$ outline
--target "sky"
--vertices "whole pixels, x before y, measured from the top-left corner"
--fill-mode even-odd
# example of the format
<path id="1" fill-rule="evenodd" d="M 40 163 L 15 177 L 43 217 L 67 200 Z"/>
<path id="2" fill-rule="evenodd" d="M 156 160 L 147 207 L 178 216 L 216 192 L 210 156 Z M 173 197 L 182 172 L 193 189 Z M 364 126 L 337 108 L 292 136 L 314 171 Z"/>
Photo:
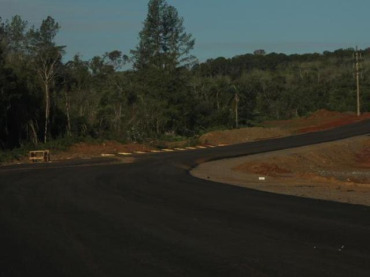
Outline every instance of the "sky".
<path id="1" fill-rule="evenodd" d="M 168 3 L 176 7 L 179 13 L 184 19 L 185 32 L 191 33 L 196 40 L 196 44 L 192 53 L 202 62 L 211 58 L 224 57 L 228 58 L 238 55 L 250 53 L 257 49 L 263 49 L 268 53 L 274 52 L 288 54 L 322 52 L 326 50 L 331 51 L 341 48 L 346 48 L 358 46 L 362 49 L 370 47 L 370 18 L 368 14 L 370 10 L 370 0 L 204 0 L 167 0 Z M 50 15 L 62 26 L 56 38 L 58 44 L 67 46 L 65 59 L 71 59 L 77 52 L 86 60 L 113 50 L 119 50 L 126 54 L 138 44 L 138 35 L 143 26 L 147 11 L 147 0 L 0 0 L 0 18 L 9 19 L 15 15 L 19 15 L 33 25 L 39 27 L 43 19 Z"/>

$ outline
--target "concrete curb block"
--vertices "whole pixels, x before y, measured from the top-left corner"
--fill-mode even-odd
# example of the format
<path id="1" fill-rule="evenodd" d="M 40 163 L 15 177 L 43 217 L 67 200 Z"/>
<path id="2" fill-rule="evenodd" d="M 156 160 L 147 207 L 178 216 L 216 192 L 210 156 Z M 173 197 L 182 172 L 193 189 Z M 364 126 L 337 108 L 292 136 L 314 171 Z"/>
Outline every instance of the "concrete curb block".
<path id="1" fill-rule="evenodd" d="M 219 147 L 227 146 L 227 144 L 220 144 L 216 146 L 214 145 L 202 145 L 191 147 L 178 148 L 168 149 L 170 148 L 158 150 L 150 150 L 146 152 L 142 151 L 125 152 L 120 152 L 116 154 L 101 154 L 103 158 L 104 157 L 112 157 L 116 155 L 127 156 L 133 155 L 136 154 L 140 155 L 154 153 L 174 152 L 177 151 L 196 150 L 203 149 Z"/>

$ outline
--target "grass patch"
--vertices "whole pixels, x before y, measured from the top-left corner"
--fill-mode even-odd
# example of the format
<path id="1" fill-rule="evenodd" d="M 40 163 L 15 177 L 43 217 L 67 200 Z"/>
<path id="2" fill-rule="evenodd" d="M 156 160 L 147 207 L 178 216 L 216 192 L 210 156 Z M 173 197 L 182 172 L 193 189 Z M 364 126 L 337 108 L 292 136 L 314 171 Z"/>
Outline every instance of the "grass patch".
<path id="1" fill-rule="evenodd" d="M 29 151 L 38 150 L 50 150 L 54 152 L 60 152 L 68 150 L 72 145 L 80 142 L 97 143 L 101 143 L 101 141 L 90 137 L 64 137 L 60 138 L 51 140 L 46 143 L 40 143 L 36 145 L 31 144 L 23 145 L 21 147 L 10 150 L 6 150 L 2 151 L 0 149 L 0 164 L 2 165 L 14 162 L 18 162 L 28 157 Z"/>

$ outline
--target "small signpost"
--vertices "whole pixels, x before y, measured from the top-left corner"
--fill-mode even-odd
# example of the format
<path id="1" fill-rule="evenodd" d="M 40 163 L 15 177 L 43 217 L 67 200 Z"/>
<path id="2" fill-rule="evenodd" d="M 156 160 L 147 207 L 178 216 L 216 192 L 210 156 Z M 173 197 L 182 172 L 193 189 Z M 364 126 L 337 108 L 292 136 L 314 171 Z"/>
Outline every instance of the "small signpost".
<path id="1" fill-rule="evenodd" d="M 50 151 L 48 150 L 37 150 L 33 151 L 30 151 L 29 153 L 29 157 L 30 161 L 35 162 L 49 162 L 50 160 Z"/>

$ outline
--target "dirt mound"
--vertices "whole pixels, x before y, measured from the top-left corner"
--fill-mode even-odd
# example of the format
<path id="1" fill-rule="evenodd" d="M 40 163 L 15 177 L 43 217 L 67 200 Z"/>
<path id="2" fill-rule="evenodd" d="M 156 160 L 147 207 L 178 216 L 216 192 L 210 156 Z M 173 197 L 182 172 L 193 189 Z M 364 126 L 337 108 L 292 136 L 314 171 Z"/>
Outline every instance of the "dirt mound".
<path id="1" fill-rule="evenodd" d="M 358 153 L 355 155 L 356 161 L 360 167 L 370 168 L 370 138 L 369 140 L 365 142 L 363 147 L 362 151 Z"/>
<path id="2" fill-rule="evenodd" d="M 257 164 L 252 162 L 248 162 L 250 163 L 245 163 L 234 168 L 234 170 L 241 171 L 249 171 L 255 174 L 258 174 L 264 176 L 279 176 L 291 173 L 291 171 L 280 167 L 277 164 L 273 163 L 262 162 Z"/>
<path id="3" fill-rule="evenodd" d="M 199 140 L 201 144 L 211 144 L 215 145 L 222 144 L 234 144 L 247 142 L 265 139 L 281 137 L 290 135 L 290 132 L 283 130 L 279 128 L 270 128 L 254 127 L 249 128 L 244 128 L 232 130 L 215 131 L 202 135 Z"/>
<path id="4" fill-rule="evenodd" d="M 370 206 L 370 137 L 364 136 L 340 141 L 261 154 L 203 163 L 191 171 L 191 175 L 208 180 L 265 191 L 281 194 L 293 195 L 303 197 L 343 202 Z"/>
<path id="5" fill-rule="evenodd" d="M 289 120 L 269 121 L 264 122 L 262 125 L 266 127 L 272 127 L 281 128 L 289 131 L 293 133 L 303 133 L 319 131 L 333 128 L 338 127 L 357 122 L 363 120 L 370 119 L 370 113 L 365 113 L 358 117 L 355 113 L 348 112 L 346 113 L 342 113 L 334 111 L 323 110 L 319 110 L 306 117 L 297 118 Z"/>
<path id="6" fill-rule="evenodd" d="M 339 112 L 326 110 L 324 109 L 322 109 L 315 112 L 307 117 L 307 120 L 321 119 L 326 118 L 334 118 L 346 116 L 344 114 Z"/>
<path id="7" fill-rule="evenodd" d="M 332 143 L 306 147 L 295 150 L 284 151 L 287 154 L 281 154 L 277 155 L 271 154 L 268 158 L 256 159 L 252 162 L 246 162 L 232 169 L 236 171 L 245 172 L 256 174 L 264 174 L 265 176 L 280 177 L 294 176 L 296 177 L 314 180 L 334 180 L 344 182 L 349 182 L 370 183 L 370 174 L 369 170 L 370 166 L 370 138 L 362 138 L 360 139 L 353 139 L 353 143 L 341 141 Z"/>
<path id="8" fill-rule="evenodd" d="M 359 117 L 353 113 L 342 113 L 334 111 L 323 110 L 319 110 L 307 117 L 297 118 L 289 120 L 269 121 L 262 123 L 262 127 L 244 128 L 232 130 L 216 131 L 210 132 L 201 136 L 199 140 L 203 144 L 234 144 L 247 142 L 266 139 L 275 138 L 297 134 L 319 131 L 333 128 L 357 122 L 363 120 L 370 119 L 370 113 L 365 113 Z"/>
<path id="9" fill-rule="evenodd" d="M 311 126 L 304 128 L 300 129 L 296 132 L 301 133 L 303 133 L 319 131 L 329 129 L 346 125 L 354 123 L 363 120 L 370 119 L 370 113 L 366 113 L 358 117 L 357 115 L 353 114 L 339 114 L 330 118 L 327 118 L 323 117 L 321 121 L 322 122 L 316 122 L 315 126 Z"/>

